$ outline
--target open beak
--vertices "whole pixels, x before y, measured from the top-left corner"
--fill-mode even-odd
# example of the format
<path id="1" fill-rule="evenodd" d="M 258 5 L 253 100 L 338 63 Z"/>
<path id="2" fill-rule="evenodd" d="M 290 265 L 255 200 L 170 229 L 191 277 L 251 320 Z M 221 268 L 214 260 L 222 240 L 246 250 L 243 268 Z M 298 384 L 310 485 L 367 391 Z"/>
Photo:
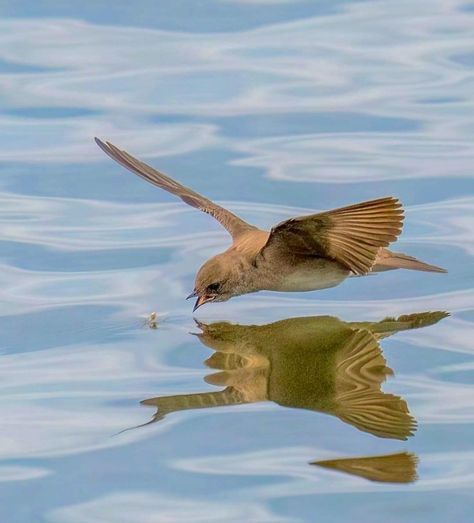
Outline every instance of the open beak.
<path id="1" fill-rule="evenodd" d="M 198 295 L 197 291 L 194 291 L 186 297 L 186 301 L 187 300 L 191 298 L 199 296 Z"/>
<path id="2" fill-rule="evenodd" d="M 194 312 L 202 305 L 215 299 L 215 296 L 207 295 L 201 295 L 203 296 L 198 296 L 197 300 L 194 306 L 193 311 Z"/>

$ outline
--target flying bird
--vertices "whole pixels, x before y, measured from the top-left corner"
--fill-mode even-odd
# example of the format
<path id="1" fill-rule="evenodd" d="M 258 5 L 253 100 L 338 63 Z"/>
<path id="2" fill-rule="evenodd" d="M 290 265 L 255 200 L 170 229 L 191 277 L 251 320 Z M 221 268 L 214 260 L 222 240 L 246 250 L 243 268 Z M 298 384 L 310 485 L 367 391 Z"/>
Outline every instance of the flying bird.
<path id="1" fill-rule="evenodd" d="M 246 222 L 231 212 L 179 183 L 110 143 L 95 138 L 96 143 L 105 153 L 124 167 L 156 186 L 177 196 L 187 204 L 213 216 L 230 234 L 233 242 L 227 250 L 212 257 L 203 264 L 197 273 L 193 292 L 187 298 L 197 297 L 193 311 L 205 303 L 226 301 L 233 297 L 262 290 L 279 291 L 311 291 L 336 286 L 348 277 L 366 275 L 371 272 L 401 268 L 432 272 L 446 272 L 446 270 L 423 262 L 404 254 L 390 251 L 386 247 L 398 237 L 401 232 L 404 216 L 402 206 L 397 198 L 388 197 L 367 201 L 328 211 L 291 218 L 276 225 L 269 231 L 262 230 Z"/>

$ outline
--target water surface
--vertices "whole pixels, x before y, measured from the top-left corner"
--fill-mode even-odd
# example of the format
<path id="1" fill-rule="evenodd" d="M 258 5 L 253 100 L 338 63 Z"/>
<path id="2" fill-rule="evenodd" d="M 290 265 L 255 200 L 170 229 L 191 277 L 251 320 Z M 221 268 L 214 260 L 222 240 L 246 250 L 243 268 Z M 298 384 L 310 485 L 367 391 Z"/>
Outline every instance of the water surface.
<path id="1" fill-rule="evenodd" d="M 128 6 L 106 0 L 87 4 L 22 0 L 0 6 L 0 233 L 0 323 L 3 336 L 0 348 L 0 521 L 64 523 L 168 521 L 343 522 L 468 522 L 472 519 L 474 449 L 473 246 L 474 210 L 474 8 L 466 1 L 384 1 L 226 0 L 141 2 Z M 139 180 L 106 158 L 91 140 L 96 135 L 126 148 L 259 226 L 268 227 L 286 217 L 387 195 L 399 196 L 406 208 L 406 223 L 398 249 L 449 269 L 448 275 L 396 271 L 347 281 L 337 288 L 311 293 L 251 295 L 199 309 L 196 323 L 184 297 L 191 291 L 195 271 L 206 258 L 227 246 L 228 236 L 213 220 Z M 151 311 L 158 313 L 157 329 L 145 325 Z"/>

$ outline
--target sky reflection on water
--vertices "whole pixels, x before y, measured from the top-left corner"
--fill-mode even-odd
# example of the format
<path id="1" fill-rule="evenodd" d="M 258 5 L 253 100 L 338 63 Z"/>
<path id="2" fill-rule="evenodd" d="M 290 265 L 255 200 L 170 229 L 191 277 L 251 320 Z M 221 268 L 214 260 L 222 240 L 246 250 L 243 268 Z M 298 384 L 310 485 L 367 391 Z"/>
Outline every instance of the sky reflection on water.
<path id="1" fill-rule="evenodd" d="M 0 350 L 0 521 L 60 523 L 162 521 L 309 521 L 466 522 L 471 520 L 474 421 L 473 356 L 473 257 L 474 11 L 469 1 L 384 1 L 227 0 L 139 2 L 139 8 L 106 1 L 86 4 L 23 0 L 2 4 L 0 26 L 0 232 L 0 323 L 3 335 Z M 452 315 L 423 329 L 402 332 L 382 341 L 384 356 L 396 373 L 382 387 L 382 393 L 401 397 L 418 423 L 417 433 L 406 442 L 374 437 L 332 416 L 267 401 L 171 413 L 158 423 L 121 433 L 123 429 L 148 422 L 153 411 L 139 404 L 143 399 L 217 391 L 203 380 L 209 371 L 202 362 L 212 355 L 190 332 L 197 332 L 186 297 L 199 263 L 225 246 L 228 238 L 211 219 L 173 200 L 112 164 L 92 142 L 94 135 L 113 141 L 264 228 L 289 216 L 391 194 L 400 197 L 408 212 L 399 249 L 450 269 L 445 276 L 398 271 L 350 280 L 336 288 L 314 293 L 285 295 L 265 293 L 198 310 L 200 321 L 263 325 L 300 316 L 335 316 L 346 322 L 373 322 L 415 312 L 445 310 Z M 417 455 L 416 482 L 383 482 L 308 463 L 346 458 L 377 457 L 374 467 L 380 474 L 381 456 Z M 146 329 L 145 318 L 152 310 L 158 311 L 158 329 Z M 356 461 L 337 465 L 348 468 L 372 465 Z"/>

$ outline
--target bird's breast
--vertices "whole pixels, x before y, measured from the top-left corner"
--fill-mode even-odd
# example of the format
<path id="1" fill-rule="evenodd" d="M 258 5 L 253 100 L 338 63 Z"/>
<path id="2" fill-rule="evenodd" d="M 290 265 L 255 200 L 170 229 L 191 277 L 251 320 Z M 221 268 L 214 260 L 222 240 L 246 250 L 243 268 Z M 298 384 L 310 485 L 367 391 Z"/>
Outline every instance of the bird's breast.
<path id="1" fill-rule="evenodd" d="M 282 291 L 287 292 L 298 292 L 309 291 L 327 288 L 335 286 L 342 282 L 350 273 L 349 271 L 336 262 L 319 258 L 311 258 L 285 265 L 280 267 L 269 274 L 266 283 L 266 290 Z"/>

